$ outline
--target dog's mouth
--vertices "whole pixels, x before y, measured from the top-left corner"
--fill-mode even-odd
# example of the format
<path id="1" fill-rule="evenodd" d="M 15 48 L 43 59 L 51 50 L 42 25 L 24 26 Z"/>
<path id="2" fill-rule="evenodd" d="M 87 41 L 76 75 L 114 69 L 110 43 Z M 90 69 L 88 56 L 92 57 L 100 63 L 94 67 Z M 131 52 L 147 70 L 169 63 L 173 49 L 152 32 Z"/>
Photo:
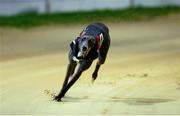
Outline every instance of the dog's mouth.
<path id="1" fill-rule="evenodd" d="M 79 51 L 77 55 L 79 58 L 85 58 L 88 54 L 90 50 L 90 48 L 88 47 L 82 47 Z"/>
<path id="2" fill-rule="evenodd" d="M 79 51 L 77 55 L 79 58 L 83 58 L 87 56 L 88 52 L 83 51 Z"/>

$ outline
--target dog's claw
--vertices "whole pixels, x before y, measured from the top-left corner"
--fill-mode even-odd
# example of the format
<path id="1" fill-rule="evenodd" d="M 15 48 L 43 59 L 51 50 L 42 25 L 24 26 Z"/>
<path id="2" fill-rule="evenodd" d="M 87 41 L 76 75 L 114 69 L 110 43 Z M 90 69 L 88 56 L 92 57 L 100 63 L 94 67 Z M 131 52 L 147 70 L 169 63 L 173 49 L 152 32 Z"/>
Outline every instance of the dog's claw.
<path id="1" fill-rule="evenodd" d="M 53 100 L 59 102 L 61 102 L 61 97 L 57 96 L 55 96 Z"/>

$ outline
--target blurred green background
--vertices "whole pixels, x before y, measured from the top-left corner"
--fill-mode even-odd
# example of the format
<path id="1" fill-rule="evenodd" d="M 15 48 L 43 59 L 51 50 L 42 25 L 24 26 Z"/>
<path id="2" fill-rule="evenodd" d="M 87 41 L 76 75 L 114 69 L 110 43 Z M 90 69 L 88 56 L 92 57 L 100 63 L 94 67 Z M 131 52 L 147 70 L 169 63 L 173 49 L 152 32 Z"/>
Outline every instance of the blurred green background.
<path id="1" fill-rule="evenodd" d="M 44 25 L 61 24 L 78 24 L 87 23 L 95 21 L 110 22 L 116 23 L 124 21 L 135 21 L 152 20 L 162 16 L 167 16 L 174 13 L 178 14 L 180 11 L 180 0 L 170 0 L 172 1 L 166 0 L 0 0 L 0 27 L 21 27 L 25 28 L 30 27 Z"/>

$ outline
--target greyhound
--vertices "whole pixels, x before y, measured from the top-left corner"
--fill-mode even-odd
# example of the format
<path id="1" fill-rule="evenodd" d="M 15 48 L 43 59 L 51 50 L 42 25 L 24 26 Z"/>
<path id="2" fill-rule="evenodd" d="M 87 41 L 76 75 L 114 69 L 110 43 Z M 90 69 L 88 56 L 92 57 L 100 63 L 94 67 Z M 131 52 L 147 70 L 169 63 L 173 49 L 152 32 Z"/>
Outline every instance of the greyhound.
<path id="1" fill-rule="evenodd" d="M 92 75 L 92 81 L 93 83 L 96 79 L 97 78 L 99 69 L 102 64 L 104 64 L 110 45 L 110 39 L 109 30 L 107 26 L 105 24 L 101 23 L 91 23 L 85 28 L 75 40 L 70 43 L 70 49 L 68 57 L 69 57 L 69 63 L 67 67 L 67 70 L 64 82 L 62 87 L 61 90 L 58 95 L 54 97 L 54 100 L 59 101 L 63 98 L 65 94 L 69 89 L 79 78 L 83 72 L 89 68 L 94 60 L 98 58 L 95 69 Z M 78 68 L 74 74 L 74 72 L 77 65 L 78 64 L 79 65 Z"/>

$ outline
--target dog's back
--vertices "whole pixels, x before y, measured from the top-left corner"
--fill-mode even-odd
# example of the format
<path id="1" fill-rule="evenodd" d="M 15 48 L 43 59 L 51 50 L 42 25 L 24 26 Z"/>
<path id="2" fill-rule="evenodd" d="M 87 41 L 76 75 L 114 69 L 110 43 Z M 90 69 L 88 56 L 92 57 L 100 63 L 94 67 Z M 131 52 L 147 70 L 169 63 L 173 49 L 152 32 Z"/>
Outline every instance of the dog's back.
<path id="1" fill-rule="evenodd" d="M 89 24 L 80 34 L 80 36 L 86 35 L 90 35 L 95 37 L 95 38 L 101 33 L 103 33 L 104 37 L 104 39 L 110 39 L 109 36 L 109 30 L 107 26 L 105 24 L 97 22 L 96 22 Z"/>
<path id="2" fill-rule="evenodd" d="M 109 30 L 107 26 L 105 24 L 97 22 L 93 22 L 95 23 L 92 23 L 88 26 L 92 25 L 96 26 L 101 29 L 104 33 L 109 34 Z"/>

